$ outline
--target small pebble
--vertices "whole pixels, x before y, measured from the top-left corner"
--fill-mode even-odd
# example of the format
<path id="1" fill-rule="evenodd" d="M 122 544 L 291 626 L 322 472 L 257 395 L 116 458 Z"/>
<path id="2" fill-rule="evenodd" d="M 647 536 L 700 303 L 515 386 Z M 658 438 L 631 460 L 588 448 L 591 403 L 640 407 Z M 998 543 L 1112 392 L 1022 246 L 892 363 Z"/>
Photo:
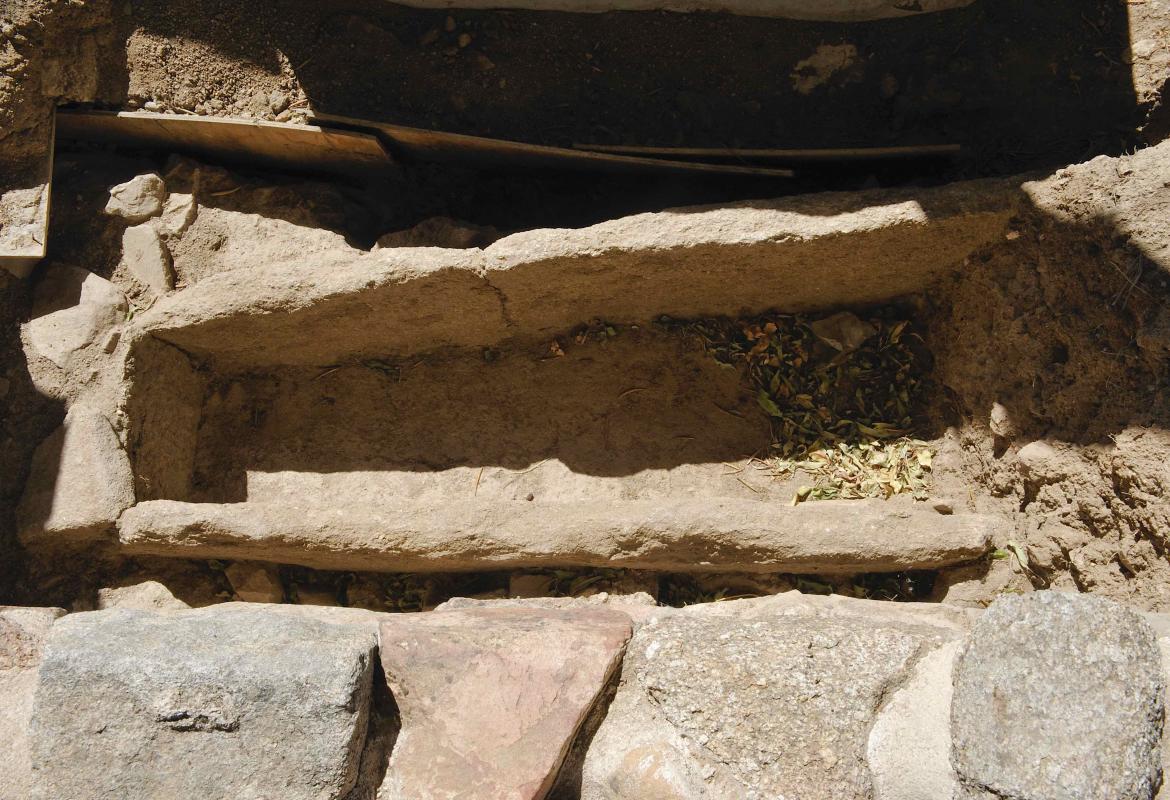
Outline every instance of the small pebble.
<path id="1" fill-rule="evenodd" d="M 269 102 L 271 110 L 274 114 L 278 114 L 288 108 L 289 104 L 289 97 L 285 93 L 278 91 L 272 91 L 269 96 Z"/>
<path id="2" fill-rule="evenodd" d="M 275 120 L 278 122 L 285 122 L 289 120 L 292 116 L 293 111 L 286 109 L 276 115 Z"/>
<path id="3" fill-rule="evenodd" d="M 465 48 L 471 44 L 472 40 L 471 34 L 466 33 L 462 33 L 458 38 L 458 46 L 461 48 Z"/>
<path id="4" fill-rule="evenodd" d="M 162 110 L 161 104 L 154 100 L 150 100 L 145 103 L 143 107 L 148 111 L 156 112 Z"/>
<path id="5" fill-rule="evenodd" d="M 533 501 L 534 499 L 534 495 L 530 493 L 526 496 L 526 500 L 529 501 Z"/>
<path id="6" fill-rule="evenodd" d="M 448 32 L 453 32 L 456 27 L 456 22 L 453 16 L 448 16 L 445 21 L 444 29 Z"/>

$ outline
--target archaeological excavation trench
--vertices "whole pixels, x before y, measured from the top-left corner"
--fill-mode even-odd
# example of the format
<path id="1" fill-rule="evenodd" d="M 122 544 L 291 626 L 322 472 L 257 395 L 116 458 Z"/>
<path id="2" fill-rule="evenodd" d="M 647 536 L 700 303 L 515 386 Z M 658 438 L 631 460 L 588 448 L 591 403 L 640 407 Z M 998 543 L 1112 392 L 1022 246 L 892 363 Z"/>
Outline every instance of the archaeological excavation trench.
<path id="1" fill-rule="evenodd" d="M 0 800 L 84 798 L 603 800 L 1153 800 L 1163 796 L 1170 636 L 1170 153 L 1161 94 L 1170 77 L 1170 10 L 1164 3 L 844 0 L 830 3 L 561 1 L 274 3 L 36 3 L 0 11 L 0 735 Z"/>
<path id="2" fill-rule="evenodd" d="M 133 367 L 125 401 L 137 503 L 116 520 L 118 542 L 131 553 L 271 561 L 334 569 L 420 570 L 604 566 L 676 571 L 889 572 L 950 566 L 985 554 L 996 522 L 978 515 L 942 514 L 924 504 L 790 506 L 781 487 L 723 475 L 771 458 L 768 417 L 738 377 L 660 321 L 760 311 L 785 303 L 790 311 L 818 308 L 834 290 L 857 306 L 892 299 L 1004 231 L 1011 204 L 1001 186 L 988 185 L 978 198 L 935 193 L 931 222 L 916 199 L 836 215 L 828 198 L 823 226 L 797 205 L 672 212 L 570 232 L 521 232 L 480 251 L 398 249 L 273 265 L 258 287 L 252 270 L 207 278 L 135 316 L 125 352 Z M 606 320 L 593 335 L 573 331 L 584 320 Z M 751 283 L 752 298 L 729 287 Z"/>

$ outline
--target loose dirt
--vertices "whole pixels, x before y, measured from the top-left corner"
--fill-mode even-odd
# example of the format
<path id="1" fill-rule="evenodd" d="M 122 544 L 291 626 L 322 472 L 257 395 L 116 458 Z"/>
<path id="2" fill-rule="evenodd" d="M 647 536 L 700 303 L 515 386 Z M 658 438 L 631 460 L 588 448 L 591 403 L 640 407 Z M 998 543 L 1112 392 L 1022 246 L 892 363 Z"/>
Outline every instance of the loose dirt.
<path id="1" fill-rule="evenodd" d="M 968 146 L 975 171 L 1005 171 L 1040 163 L 1068 163 L 1102 151 L 1119 152 L 1141 117 L 1129 74 L 1127 8 L 1115 2 L 1035 3 L 980 2 L 962 10 L 846 26 L 711 14 L 424 11 L 373 1 L 323 5 L 291 0 L 247 8 L 225 0 L 203 0 L 198 9 L 150 0 L 139 0 L 120 29 L 127 42 L 124 65 L 130 102 L 192 113 L 245 113 L 264 118 L 295 118 L 306 106 L 333 113 L 547 144 L 590 143 L 726 147 L 820 147 L 953 142 Z"/>

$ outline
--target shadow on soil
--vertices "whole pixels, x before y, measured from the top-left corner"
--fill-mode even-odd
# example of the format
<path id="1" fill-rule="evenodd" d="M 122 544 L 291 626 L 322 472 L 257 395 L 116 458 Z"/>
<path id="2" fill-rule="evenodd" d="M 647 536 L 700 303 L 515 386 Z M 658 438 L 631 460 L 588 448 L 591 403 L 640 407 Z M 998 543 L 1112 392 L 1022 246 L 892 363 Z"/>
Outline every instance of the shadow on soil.
<path id="1" fill-rule="evenodd" d="M 212 54 L 192 66 L 191 81 L 212 87 L 251 68 L 264 75 L 294 77 L 317 111 L 556 146 L 584 143 L 665 146 L 790 148 L 959 143 L 965 152 L 955 163 L 930 160 L 804 167 L 795 180 L 632 176 L 464 167 L 403 161 L 402 179 L 363 186 L 390 206 L 371 234 L 404 228 L 430 216 L 443 215 L 509 230 L 539 227 L 577 227 L 620 215 L 681 205 L 906 183 L 930 184 L 962 177 L 1007 174 L 1118 153 L 1138 143 L 1144 111 L 1136 102 L 1130 70 L 1128 5 L 1116 0 L 1048 0 L 1022 4 L 1004 0 L 980 0 L 963 9 L 867 23 L 820 23 L 723 15 L 644 12 L 576 14 L 550 12 L 421 10 L 375 0 L 323 4 L 291 0 L 246 7 L 233 0 L 201 0 L 197 5 L 137 0 L 117 23 L 121 38 L 143 46 L 114 54 L 103 70 L 104 101 L 113 107 L 125 103 L 132 69 L 145 87 L 157 85 L 158 99 L 181 108 L 184 100 L 152 63 L 129 63 L 143 48 L 197 45 Z M 840 56 L 830 67 L 815 67 L 827 53 Z"/>
<path id="2" fill-rule="evenodd" d="M 33 386 L 20 338 L 20 326 L 31 305 L 31 281 L 17 280 L 0 268 L 0 399 L 0 606 L 11 596 L 14 584 L 23 568 L 23 553 L 17 542 L 16 508 L 24 489 L 34 450 L 64 419 L 64 403 L 44 396 Z M 55 454 L 45 453 L 44 457 L 53 462 Z"/>

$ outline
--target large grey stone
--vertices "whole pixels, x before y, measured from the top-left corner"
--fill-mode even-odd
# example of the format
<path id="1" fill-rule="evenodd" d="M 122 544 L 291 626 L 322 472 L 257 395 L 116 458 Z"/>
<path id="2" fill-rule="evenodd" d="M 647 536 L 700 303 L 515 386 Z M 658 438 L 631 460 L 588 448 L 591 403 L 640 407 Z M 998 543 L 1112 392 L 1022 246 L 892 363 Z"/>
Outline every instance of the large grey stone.
<path id="1" fill-rule="evenodd" d="M 952 712 L 953 762 L 967 798 L 1016 800 L 1082 800 L 1089 797 L 1116 800 L 1149 800 L 1161 782 L 1161 744 L 1165 681 L 1153 630 L 1136 613 L 1096 596 L 1039 592 L 1024 596 L 1008 596 L 996 601 L 974 627 L 971 639 L 956 668 Z"/>
<path id="2" fill-rule="evenodd" d="M 165 184 L 161 177 L 153 172 L 137 176 L 129 181 L 110 188 L 110 198 L 105 208 L 107 214 L 122 217 L 132 224 L 140 223 L 159 214 L 167 197 L 167 192 Z"/>
<path id="3" fill-rule="evenodd" d="M 30 354 L 48 359 L 63 370 L 82 366 L 87 350 L 104 348 L 109 333 L 124 321 L 128 308 L 126 300 L 121 291 L 110 282 L 86 270 L 76 267 L 57 265 L 46 270 L 38 285 L 32 319 L 22 327 L 24 342 Z"/>
<path id="4" fill-rule="evenodd" d="M 150 224 L 142 224 L 127 228 L 122 235 L 123 252 L 122 261 L 135 280 L 157 293 L 164 293 L 174 287 L 174 276 L 171 256 L 156 229 Z"/>
<path id="5" fill-rule="evenodd" d="M 371 631 L 302 616 L 271 614 L 262 607 L 232 606 L 162 614 L 120 609 L 71 615 L 53 627 L 45 650 L 31 728 L 35 799 L 77 798 L 123 800 L 190 797 L 205 800 L 322 800 L 343 797 L 357 779 L 357 761 L 364 739 L 377 640 Z"/>
<path id="6" fill-rule="evenodd" d="M 237 598 L 243 602 L 266 603 L 281 603 L 284 598 L 284 589 L 277 569 L 271 565 L 246 562 L 236 562 L 225 568 L 225 574 Z"/>
<path id="7" fill-rule="evenodd" d="M 541 800 L 551 787 L 575 734 L 618 663 L 631 630 L 628 616 L 602 608 L 565 610 L 526 607 L 497 607 L 390 616 L 381 625 L 381 660 L 402 717 L 402 727 L 378 798 L 389 800 Z"/>
<path id="8" fill-rule="evenodd" d="M 27 544 L 93 540 L 113 531 L 118 516 L 133 503 L 135 498 L 132 472 L 128 456 L 108 420 L 98 411 L 82 406 L 75 406 L 69 412 L 60 428 L 38 446 L 33 457 L 30 473 L 18 511 L 20 538 Z"/>
<path id="9" fill-rule="evenodd" d="M 37 668 L 40 663 L 44 640 L 53 622 L 66 612 L 57 608 L 0 607 L 0 744 L 0 800 L 27 800 L 31 789 L 31 761 L 28 742 L 28 728 L 37 681 Z"/>
<path id="10" fill-rule="evenodd" d="M 583 800 L 773 800 L 778 797 L 805 800 L 869 800 L 874 790 L 866 755 L 869 736 L 882 700 L 909 676 L 915 661 L 958 634 L 947 625 L 923 624 L 927 618 L 884 613 L 867 616 L 862 608 L 825 603 L 804 605 L 785 600 L 719 604 L 730 609 L 669 611 L 639 627 L 628 647 L 620 688 L 586 756 L 582 787 Z"/>
<path id="11" fill-rule="evenodd" d="M 188 609 L 190 605 L 174 596 L 172 592 L 163 584 L 154 580 L 148 580 L 139 583 L 98 589 L 98 609 L 104 610 L 116 608 L 163 612 Z"/>

